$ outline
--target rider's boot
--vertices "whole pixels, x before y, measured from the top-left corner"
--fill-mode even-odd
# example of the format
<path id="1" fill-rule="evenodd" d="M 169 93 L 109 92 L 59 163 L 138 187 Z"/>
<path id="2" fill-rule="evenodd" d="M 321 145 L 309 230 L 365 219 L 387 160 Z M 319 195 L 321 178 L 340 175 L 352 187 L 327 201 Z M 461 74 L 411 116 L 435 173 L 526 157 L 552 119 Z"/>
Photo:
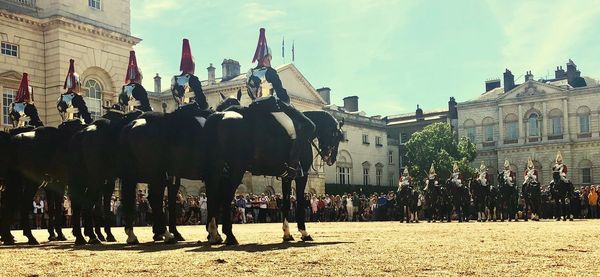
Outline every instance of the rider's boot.
<path id="1" fill-rule="evenodd" d="M 284 173 L 284 177 L 287 177 L 293 179 L 304 176 L 304 173 L 300 165 L 300 163 L 299 159 L 301 150 L 300 147 L 301 146 L 297 139 L 293 139 L 291 142 L 290 153 L 289 163 L 286 166 L 286 172 Z"/>

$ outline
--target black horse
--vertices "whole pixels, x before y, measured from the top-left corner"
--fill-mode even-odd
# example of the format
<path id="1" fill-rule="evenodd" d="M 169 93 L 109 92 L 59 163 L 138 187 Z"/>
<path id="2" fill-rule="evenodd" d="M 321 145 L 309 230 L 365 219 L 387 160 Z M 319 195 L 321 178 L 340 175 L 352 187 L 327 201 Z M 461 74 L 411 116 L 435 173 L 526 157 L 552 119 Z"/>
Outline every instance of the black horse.
<path id="1" fill-rule="evenodd" d="M 466 184 L 460 184 L 452 182 L 451 179 L 448 179 L 446 186 L 449 190 L 450 197 L 451 201 L 451 206 L 450 211 L 453 208 L 456 213 L 459 222 L 469 221 L 469 213 L 471 201 L 471 196 L 469 188 Z"/>
<path id="2" fill-rule="evenodd" d="M 280 176 L 284 173 L 284 165 L 289 158 L 290 148 L 290 139 L 288 134 L 276 120 L 267 112 L 251 110 L 243 107 L 233 107 L 222 113 L 216 113 L 209 118 L 206 125 L 209 134 L 207 144 L 211 146 L 207 158 L 211 161 L 207 173 L 208 220 L 207 229 L 209 233 L 209 243 L 214 244 L 223 242 L 217 230 L 217 217 L 222 214 L 223 233 L 227 236 L 225 244 L 234 244 L 238 243 L 232 232 L 230 206 L 237 188 L 241 182 L 244 172 L 249 170 L 253 175 Z M 316 131 L 309 141 L 298 141 L 304 149 L 301 153 L 300 160 L 303 171 L 308 173 L 313 163 L 313 154 L 311 143 L 316 137 L 318 141 L 318 154 L 327 165 L 335 164 L 339 142 L 343 139 L 340 123 L 327 112 L 319 111 L 309 111 L 304 113 L 316 126 Z M 290 204 L 291 188 L 292 179 L 284 177 L 282 181 L 283 201 L 282 205 L 284 241 L 294 240 L 289 231 L 288 216 Z M 307 205 L 304 197 L 298 197 L 296 208 L 296 216 L 298 228 L 302 235 L 302 240 L 312 240 L 311 236 L 306 232 L 305 221 L 305 209 Z M 296 187 L 296 195 L 303 195 L 308 179 L 306 175 L 295 179 Z"/>
<path id="3" fill-rule="evenodd" d="M 565 222 L 569 217 L 569 220 L 573 220 L 570 206 L 570 202 L 572 198 L 573 188 L 573 184 L 570 182 L 564 182 L 561 178 L 559 171 L 553 171 L 553 180 L 550 184 L 550 192 L 553 199 L 555 203 L 555 215 L 557 222 L 562 218 Z"/>
<path id="4" fill-rule="evenodd" d="M 501 208 L 500 207 L 500 192 L 497 186 L 490 184 L 488 189 L 490 189 L 486 198 L 486 202 L 487 212 L 486 217 L 488 221 L 494 221 L 494 222 L 498 220 Z"/>
<path id="5" fill-rule="evenodd" d="M 486 211 L 487 204 L 489 195 L 490 195 L 490 190 L 489 185 L 487 186 L 482 185 L 481 181 L 477 178 L 472 178 L 470 184 L 470 188 L 473 201 L 477 215 L 477 222 L 484 222 L 487 220 Z"/>
<path id="6" fill-rule="evenodd" d="M 400 223 L 404 222 L 408 223 L 413 222 L 417 222 L 416 213 L 416 209 L 417 205 L 418 197 L 415 200 L 415 192 L 414 188 L 410 185 L 402 185 L 396 194 L 396 205 L 399 211 L 400 217 Z"/>
<path id="7" fill-rule="evenodd" d="M 137 237 L 133 234 L 133 223 L 135 216 L 135 187 L 137 183 L 148 183 L 149 201 L 152 209 L 154 241 L 164 240 L 167 244 L 185 240 L 176 229 L 176 199 L 180 186 L 180 178 L 195 180 L 203 180 L 206 162 L 206 150 L 205 138 L 207 134 L 205 122 L 213 110 L 201 110 L 196 103 L 192 102 L 179 108 L 173 112 L 165 114 L 154 112 L 145 113 L 124 127 L 121 132 L 120 137 L 121 160 L 125 162 L 122 168 L 122 200 L 126 224 L 125 229 L 128 236 L 127 242 L 131 244 L 138 243 Z M 239 105 L 242 91 L 238 91 L 237 96 L 227 98 L 222 95 L 222 101 L 216 109 L 221 110 L 233 105 Z M 163 209 L 164 188 L 168 188 L 169 230 L 167 231 Z"/>
<path id="8" fill-rule="evenodd" d="M 497 179 L 499 186 L 499 202 L 500 212 L 499 212 L 502 222 L 506 217 L 510 221 L 514 220 L 518 221 L 517 215 L 518 199 L 519 195 L 518 190 L 515 183 L 509 184 L 507 180 L 508 176 L 505 176 L 504 172 L 499 172 Z"/>
<path id="9" fill-rule="evenodd" d="M 528 219 L 528 211 L 531 210 L 532 216 L 532 220 L 538 221 L 541 211 L 542 199 L 540 183 L 536 180 L 528 179 L 523 185 L 522 190 L 522 194 L 525 200 L 524 216 L 524 220 L 527 221 Z"/>
<path id="10" fill-rule="evenodd" d="M 442 196 L 441 187 L 439 183 L 433 179 L 426 179 L 425 201 L 425 209 L 426 217 L 428 222 L 439 220 L 441 221 L 443 216 L 442 213 Z"/>

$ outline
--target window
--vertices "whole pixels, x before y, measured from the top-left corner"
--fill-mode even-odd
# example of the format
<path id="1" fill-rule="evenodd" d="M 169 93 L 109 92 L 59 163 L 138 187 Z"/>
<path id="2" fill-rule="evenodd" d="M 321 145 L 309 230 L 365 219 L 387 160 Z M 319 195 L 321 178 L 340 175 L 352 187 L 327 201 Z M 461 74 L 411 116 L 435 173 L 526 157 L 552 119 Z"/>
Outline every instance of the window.
<path id="1" fill-rule="evenodd" d="M 590 124 L 590 119 L 588 114 L 580 114 L 579 117 L 580 133 L 584 134 L 586 133 L 590 133 L 589 122 Z"/>
<path id="2" fill-rule="evenodd" d="M 488 126 L 484 126 L 485 140 L 485 142 L 490 142 L 494 141 L 494 129 L 493 125 L 486 125 Z"/>
<path id="3" fill-rule="evenodd" d="M 363 185 L 369 185 L 369 168 L 363 168 Z"/>
<path id="4" fill-rule="evenodd" d="M 339 184 L 346 185 L 350 184 L 350 168 L 346 167 L 337 167 L 338 176 L 338 180 L 337 180 Z"/>
<path id="5" fill-rule="evenodd" d="M 552 127 L 551 132 L 552 135 L 558 135 L 562 134 L 561 118 L 559 117 L 555 117 L 551 119 L 552 123 Z"/>
<path id="6" fill-rule="evenodd" d="M 4 55 L 16 57 L 18 57 L 18 45 L 12 44 L 5 42 L 1 42 L 0 45 L 0 53 Z"/>
<path id="7" fill-rule="evenodd" d="M 365 144 L 370 144 L 369 141 L 368 135 L 367 134 L 363 134 L 362 137 L 362 143 Z"/>
<path id="8" fill-rule="evenodd" d="M 392 165 L 393 163 L 393 151 L 388 151 L 388 164 Z"/>
<path id="9" fill-rule="evenodd" d="M 539 123 L 538 115 L 535 113 L 533 113 L 529 116 L 528 121 L 528 133 L 529 137 L 538 137 L 540 136 Z"/>
<path id="10" fill-rule="evenodd" d="M 410 139 L 410 134 L 406 133 L 401 133 L 400 136 L 400 143 L 403 144 L 407 143 Z"/>
<path id="11" fill-rule="evenodd" d="M 591 174 L 591 168 L 582 168 L 581 171 L 582 179 L 582 183 L 585 184 L 590 184 L 592 183 Z"/>
<path id="12" fill-rule="evenodd" d="M 395 184 L 395 179 L 393 173 L 389 175 L 388 176 L 388 186 L 394 186 Z"/>
<path id="13" fill-rule="evenodd" d="M 15 91 L 9 89 L 5 89 L 5 91 L 2 96 L 2 121 L 3 125 L 7 125 L 11 124 L 10 119 L 9 112 L 10 114 L 10 105 L 13 103 L 15 95 Z"/>
<path id="14" fill-rule="evenodd" d="M 376 185 L 381 186 L 382 184 L 382 175 L 383 169 L 379 167 L 377 168 L 376 169 Z"/>
<path id="15" fill-rule="evenodd" d="M 475 136 L 476 138 L 476 132 L 475 127 L 470 127 L 466 128 L 466 136 L 469 140 L 472 143 L 476 143 Z"/>
<path id="16" fill-rule="evenodd" d="M 510 122 L 506 124 L 507 132 L 507 139 L 510 140 L 517 140 L 518 138 L 518 123 L 516 122 Z"/>
<path id="17" fill-rule="evenodd" d="M 89 7 L 100 10 L 101 8 L 101 0 L 88 0 Z"/>
<path id="18" fill-rule="evenodd" d="M 102 115 L 102 88 L 99 82 L 93 79 L 90 79 L 85 82 L 84 86 L 87 90 L 85 101 L 89 111 L 91 114 L 93 120 L 99 119 Z"/>
<path id="19" fill-rule="evenodd" d="M 382 137 L 376 136 L 375 140 L 376 142 L 376 146 L 383 146 L 382 141 Z"/>

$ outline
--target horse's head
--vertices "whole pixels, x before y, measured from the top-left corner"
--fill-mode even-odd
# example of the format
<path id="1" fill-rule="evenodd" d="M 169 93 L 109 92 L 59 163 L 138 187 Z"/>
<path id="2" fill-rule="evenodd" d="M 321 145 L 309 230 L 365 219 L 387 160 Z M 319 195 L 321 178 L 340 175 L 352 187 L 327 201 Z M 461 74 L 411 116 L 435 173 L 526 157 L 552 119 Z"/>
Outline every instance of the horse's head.
<path id="1" fill-rule="evenodd" d="M 318 148 L 323 161 L 330 166 L 336 162 L 337 158 L 339 144 L 344 138 L 342 128 L 344 124 L 343 120 L 338 122 L 332 115 L 324 111 L 308 111 L 303 113 L 316 125 L 316 136 L 318 140 Z"/>
<path id="2" fill-rule="evenodd" d="M 42 125 L 41 120 L 39 117 L 37 109 L 34 104 L 25 102 L 21 102 L 17 103 L 11 103 L 10 109 L 9 116 L 11 120 L 14 127 L 23 127 L 28 119 L 30 125 L 37 127 Z"/>
<path id="3" fill-rule="evenodd" d="M 553 179 L 556 185 L 557 184 L 561 181 L 561 172 L 557 170 L 554 170 L 553 173 Z"/>
<path id="4" fill-rule="evenodd" d="M 139 84 L 135 83 L 130 83 L 123 86 L 122 91 L 119 95 L 118 99 L 121 109 L 126 112 L 134 109 L 138 109 L 144 111 L 151 111 L 147 94 L 147 92 L 143 86 Z"/>
<path id="5" fill-rule="evenodd" d="M 220 93 L 221 100 L 219 104 L 217 105 L 216 110 L 217 112 L 221 112 L 232 106 L 237 106 L 241 105 L 241 99 L 242 93 L 240 89 L 238 89 L 236 96 L 232 95 L 230 97 L 226 97 L 224 94 Z"/>

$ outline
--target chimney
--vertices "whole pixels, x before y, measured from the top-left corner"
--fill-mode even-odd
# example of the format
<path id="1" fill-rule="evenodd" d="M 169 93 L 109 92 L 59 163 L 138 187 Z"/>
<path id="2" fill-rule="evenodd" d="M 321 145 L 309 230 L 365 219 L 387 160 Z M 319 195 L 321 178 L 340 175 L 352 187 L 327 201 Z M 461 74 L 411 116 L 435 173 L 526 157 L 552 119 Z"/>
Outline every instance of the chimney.
<path id="1" fill-rule="evenodd" d="M 485 91 L 487 92 L 496 88 L 498 88 L 501 86 L 500 79 L 490 79 L 485 82 Z"/>
<path id="2" fill-rule="evenodd" d="M 534 77 L 531 71 L 527 71 L 525 75 L 525 80 L 526 82 L 532 80 L 533 80 Z"/>
<path id="3" fill-rule="evenodd" d="M 448 104 L 448 117 L 451 119 L 458 119 L 457 112 L 457 102 L 456 102 L 454 97 L 450 97 Z"/>
<path id="4" fill-rule="evenodd" d="M 504 91 L 507 92 L 511 90 L 515 87 L 515 83 L 514 76 L 509 69 L 506 69 L 506 70 L 503 75 L 504 83 Z"/>
<path id="5" fill-rule="evenodd" d="M 568 82 L 571 83 L 575 78 L 580 77 L 581 73 L 581 72 L 577 70 L 577 67 L 575 63 L 570 59 L 569 58 L 569 62 L 567 64 L 567 70 L 566 74 L 568 79 Z"/>
<path id="6" fill-rule="evenodd" d="M 557 68 L 555 72 L 555 79 L 563 79 L 567 78 L 567 75 L 565 71 L 562 67 L 563 66 L 557 66 Z"/>
<path id="7" fill-rule="evenodd" d="M 325 100 L 326 104 L 329 105 L 331 104 L 330 99 L 330 93 L 331 89 L 327 87 L 324 87 L 317 89 L 317 91 L 321 97 Z"/>
<path id="8" fill-rule="evenodd" d="M 224 59 L 222 63 L 222 81 L 226 81 L 231 79 L 239 75 L 240 75 L 240 66 L 239 62 L 232 59 Z"/>
<path id="9" fill-rule="evenodd" d="M 350 112 L 358 112 L 358 96 L 350 96 L 343 98 L 344 103 L 344 107 L 345 111 Z"/>
<path id="10" fill-rule="evenodd" d="M 161 93 L 161 78 L 157 72 L 156 75 L 154 78 L 154 89 L 155 93 Z"/>
<path id="11" fill-rule="evenodd" d="M 423 121 L 424 119 L 423 111 L 419 106 L 417 103 L 417 107 L 415 115 L 417 121 Z"/>
<path id="12" fill-rule="evenodd" d="M 212 63 L 211 62 L 208 68 L 207 66 L 208 75 L 208 79 L 207 79 L 209 84 L 215 84 L 215 68 L 214 68 Z"/>

